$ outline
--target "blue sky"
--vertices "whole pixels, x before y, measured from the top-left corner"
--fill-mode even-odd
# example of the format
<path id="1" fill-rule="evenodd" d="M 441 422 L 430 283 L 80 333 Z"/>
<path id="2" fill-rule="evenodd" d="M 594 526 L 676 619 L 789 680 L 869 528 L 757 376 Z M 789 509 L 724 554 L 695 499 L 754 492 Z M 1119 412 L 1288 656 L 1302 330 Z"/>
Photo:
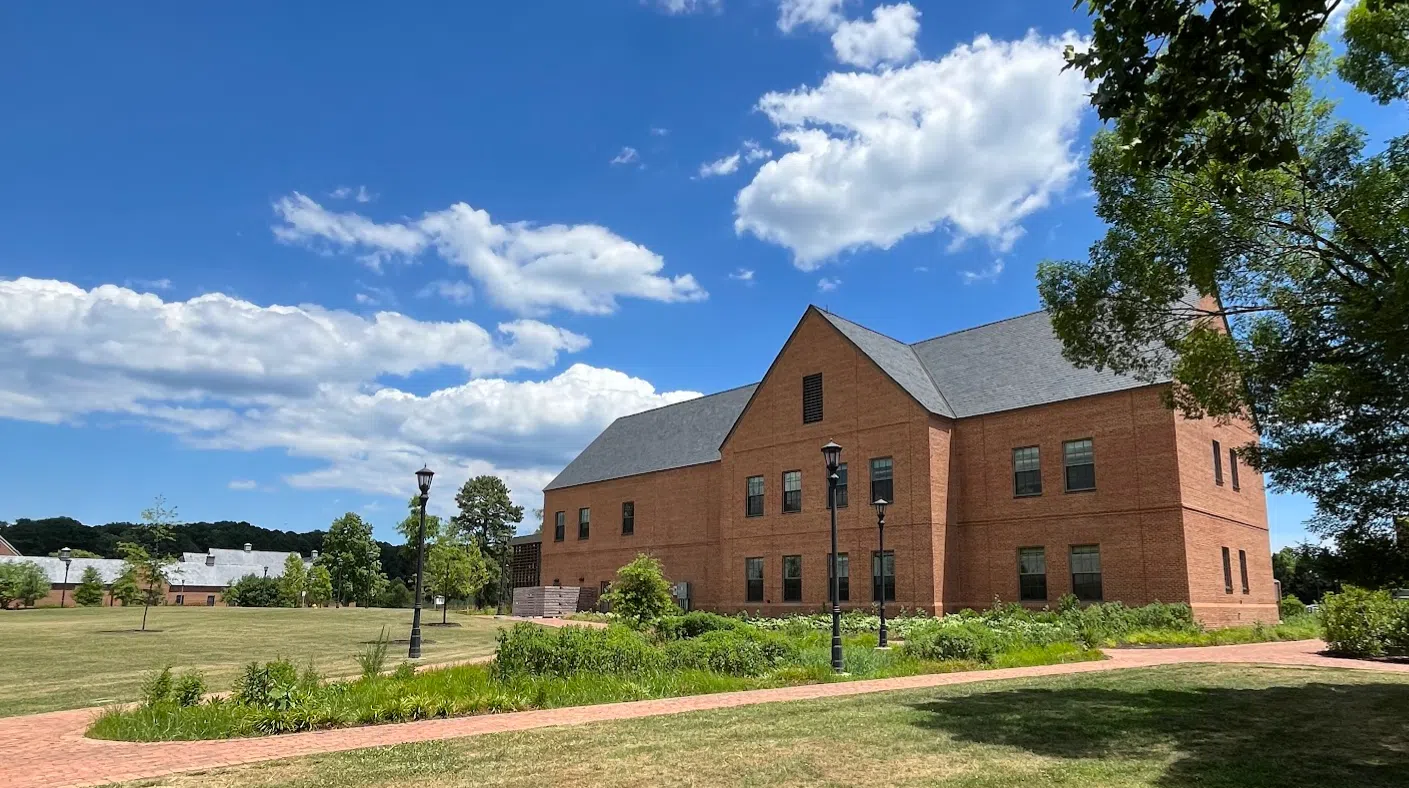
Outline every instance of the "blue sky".
<path id="1" fill-rule="evenodd" d="M 1081 164 L 1095 123 L 1076 75 L 1060 71 L 1060 48 L 1089 27 L 1066 3 L 891 4 L 820 0 L 605 0 L 589 3 L 337 4 L 240 3 L 28 4 L 11 8 L 0 36 L 5 172 L 0 192 L 0 441 L 0 519 L 70 515 L 89 523 L 132 518 L 160 492 L 188 519 L 244 519 L 269 527 L 312 530 L 353 509 L 388 539 L 422 460 L 440 471 L 438 506 L 469 473 L 502 472 L 522 504 L 614 416 L 758 380 L 809 302 L 912 341 L 1037 308 L 1033 271 L 1042 258 L 1080 257 L 1099 234 Z M 1274 495 L 1270 505 L 1274 547 L 1301 539 L 1306 502 Z"/>

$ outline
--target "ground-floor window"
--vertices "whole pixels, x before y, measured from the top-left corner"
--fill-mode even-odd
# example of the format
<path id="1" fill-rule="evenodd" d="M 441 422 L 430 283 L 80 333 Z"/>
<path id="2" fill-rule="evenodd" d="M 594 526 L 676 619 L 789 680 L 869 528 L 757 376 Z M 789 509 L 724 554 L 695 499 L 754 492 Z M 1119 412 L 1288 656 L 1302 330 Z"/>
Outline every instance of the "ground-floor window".
<path id="1" fill-rule="evenodd" d="M 216 598 L 215 595 L 208 595 L 206 599 L 206 606 L 215 606 L 216 602 Z"/>
<path id="2" fill-rule="evenodd" d="M 752 558 L 746 558 L 746 602 L 762 602 L 764 598 L 764 560 L 761 556 Z"/>
<path id="3" fill-rule="evenodd" d="M 783 573 L 783 602 L 802 602 L 802 557 L 798 555 L 784 556 L 782 561 Z"/>
<path id="4" fill-rule="evenodd" d="M 1247 558 L 1245 550 L 1239 550 L 1239 559 L 1241 578 L 1241 590 L 1243 594 L 1249 594 L 1250 592 L 1247 565 Z"/>
<path id="5" fill-rule="evenodd" d="M 849 601 L 849 555 L 846 553 L 838 553 L 836 562 L 837 570 L 838 599 L 842 602 Z M 831 578 L 832 566 L 829 555 L 828 566 L 829 582 Z M 828 591 L 830 597 L 830 587 Z"/>
<path id="6" fill-rule="evenodd" d="M 1048 599 L 1045 554 L 1045 549 L 1041 547 L 1019 548 L 1018 554 L 1020 589 L 1019 599 L 1023 601 L 1039 601 Z"/>
<path id="7" fill-rule="evenodd" d="M 879 602 L 882 598 L 882 588 L 884 583 L 884 599 L 888 602 L 895 601 L 895 576 L 894 555 L 893 551 L 887 550 L 884 555 L 884 561 L 878 551 L 872 551 L 873 597 L 873 601 Z"/>
<path id="8" fill-rule="evenodd" d="M 1233 594 L 1233 585 L 1230 554 L 1230 549 L 1226 546 L 1221 548 L 1222 565 L 1225 588 L 1225 593 L 1229 594 Z"/>
<path id="9" fill-rule="evenodd" d="M 175 604 L 179 606 L 184 604 L 184 594 L 177 594 L 175 598 Z"/>
<path id="10" fill-rule="evenodd" d="M 1072 592 L 1080 601 L 1101 601 L 1103 597 L 1101 561 L 1099 545 L 1077 545 L 1070 548 Z"/>

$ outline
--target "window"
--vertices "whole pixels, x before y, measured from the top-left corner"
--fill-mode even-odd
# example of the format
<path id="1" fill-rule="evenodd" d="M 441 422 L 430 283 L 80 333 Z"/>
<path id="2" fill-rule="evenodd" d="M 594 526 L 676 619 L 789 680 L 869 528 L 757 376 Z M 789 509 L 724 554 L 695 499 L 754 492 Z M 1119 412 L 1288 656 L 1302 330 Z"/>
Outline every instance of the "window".
<path id="1" fill-rule="evenodd" d="M 873 597 L 873 601 L 881 601 L 882 579 L 882 562 L 884 566 L 884 579 L 885 601 L 895 601 L 895 576 L 894 555 L 893 551 L 887 550 L 884 556 L 884 563 L 880 552 L 872 551 Z"/>
<path id="2" fill-rule="evenodd" d="M 1246 595 L 1250 593 L 1248 577 L 1246 552 L 1243 550 L 1239 550 L 1239 559 L 1241 579 L 1241 592 Z"/>
<path id="3" fill-rule="evenodd" d="M 764 515 L 764 479 L 761 475 L 747 478 L 746 516 L 753 517 Z"/>
<path id="4" fill-rule="evenodd" d="M 783 556 L 782 562 L 783 572 L 783 602 L 800 602 L 802 598 L 802 559 L 800 555 Z"/>
<path id="5" fill-rule="evenodd" d="M 1223 486 L 1222 453 L 1220 443 L 1217 439 L 1212 441 L 1213 463 L 1215 485 Z"/>
<path id="6" fill-rule="evenodd" d="M 838 479 L 836 487 L 836 506 L 839 508 L 845 508 L 848 504 L 848 467 L 846 463 L 840 463 L 837 471 Z"/>
<path id="7" fill-rule="evenodd" d="M 746 602 L 762 602 L 764 598 L 764 559 L 761 557 L 745 558 L 746 564 Z"/>
<path id="8" fill-rule="evenodd" d="M 801 471 L 788 471 L 783 474 L 783 503 L 782 512 L 801 512 L 802 497 L 801 486 Z"/>
<path id="9" fill-rule="evenodd" d="M 184 594 L 177 594 L 175 598 L 175 604 L 179 606 L 184 605 Z"/>
<path id="10" fill-rule="evenodd" d="M 1023 601 L 1047 600 L 1047 587 L 1045 553 L 1045 549 L 1041 547 L 1019 548 L 1018 554 L 1020 589 L 1019 599 Z"/>
<path id="11" fill-rule="evenodd" d="M 634 534 L 634 501 L 628 501 L 622 503 L 622 535 L 630 535 Z"/>
<path id="12" fill-rule="evenodd" d="M 847 553 L 838 553 L 837 558 L 837 570 L 838 600 L 844 602 L 849 601 L 849 557 Z M 831 562 L 829 553 L 828 558 L 828 569 L 829 583 L 831 579 Z M 830 599 L 830 587 L 827 593 Z"/>
<path id="13" fill-rule="evenodd" d="M 554 537 L 554 541 L 563 541 L 565 538 L 565 511 L 557 511 L 555 514 Z"/>
<path id="14" fill-rule="evenodd" d="M 1225 593 L 1229 594 L 1233 594 L 1233 585 L 1230 555 L 1230 551 L 1228 547 L 1221 547 L 1222 557 L 1223 572 L 1225 583 Z"/>
<path id="15" fill-rule="evenodd" d="M 1240 486 L 1238 460 L 1234 449 L 1230 448 L 1228 452 L 1228 461 L 1231 478 L 1231 486 L 1234 491 L 1240 491 Z"/>
<path id="16" fill-rule="evenodd" d="M 1095 490 L 1095 477 L 1093 443 L 1091 439 L 1081 439 L 1063 443 L 1064 454 L 1066 492 Z"/>
<path id="17" fill-rule="evenodd" d="M 1039 447 L 1033 446 L 1013 449 L 1014 492 L 1016 496 L 1029 496 L 1040 495 L 1042 491 L 1040 465 Z"/>
<path id="18" fill-rule="evenodd" d="M 590 508 L 579 508 L 579 517 L 578 540 L 586 539 L 589 537 L 590 523 Z"/>
<path id="19" fill-rule="evenodd" d="M 208 595 L 206 599 L 206 606 L 215 606 L 216 602 L 216 598 L 215 595 Z"/>
<path id="20" fill-rule="evenodd" d="M 882 498 L 888 502 L 894 503 L 893 485 L 893 468 L 892 457 L 870 459 L 871 496 L 870 501 L 874 501 Z"/>
<path id="21" fill-rule="evenodd" d="M 1072 582 L 1072 591 L 1080 601 L 1102 601 L 1102 576 L 1099 545 L 1094 545 L 1071 546 L 1070 551 Z"/>
<path id="22" fill-rule="evenodd" d="M 819 422 L 823 419 L 823 396 L 822 373 L 817 373 L 803 377 L 803 424 Z"/>

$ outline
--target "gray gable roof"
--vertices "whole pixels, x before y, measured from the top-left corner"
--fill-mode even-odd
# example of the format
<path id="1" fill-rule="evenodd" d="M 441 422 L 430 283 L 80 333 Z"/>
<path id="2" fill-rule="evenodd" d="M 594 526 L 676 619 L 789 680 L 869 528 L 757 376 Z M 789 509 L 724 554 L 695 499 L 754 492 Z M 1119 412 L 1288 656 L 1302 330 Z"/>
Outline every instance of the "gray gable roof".
<path id="1" fill-rule="evenodd" d="M 545 491 L 592 482 L 720 460 L 719 448 L 726 434 L 736 421 L 758 384 L 746 386 L 618 418 L 605 430 L 545 487 Z"/>
<path id="2" fill-rule="evenodd" d="M 238 564 L 230 563 L 207 566 L 203 560 L 195 561 L 182 560 L 167 567 L 167 571 L 171 586 L 226 587 L 248 574 L 263 576 L 263 565 Z M 108 559 L 72 558 L 68 570 L 69 584 L 79 583 L 85 570 L 90 567 L 97 569 L 104 585 L 109 585 L 123 572 L 125 565 L 122 559 Z M 44 571 L 51 584 L 64 583 L 65 569 L 61 558 L 45 556 L 0 556 L 0 563 L 17 563 L 32 562 Z M 277 562 L 270 562 L 268 577 L 281 577 L 284 566 L 284 560 L 289 553 L 266 553 L 267 556 L 278 556 Z M 204 556 L 201 552 L 187 555 Z"/>
<path id="3" fill-rule="evenodd" d="M 891 378 L 930 412 L 951 417 L 956 416 L 912 347 L 896 340 L 825 311 L 818 310 L 820 314 L 875 362 Z"/>

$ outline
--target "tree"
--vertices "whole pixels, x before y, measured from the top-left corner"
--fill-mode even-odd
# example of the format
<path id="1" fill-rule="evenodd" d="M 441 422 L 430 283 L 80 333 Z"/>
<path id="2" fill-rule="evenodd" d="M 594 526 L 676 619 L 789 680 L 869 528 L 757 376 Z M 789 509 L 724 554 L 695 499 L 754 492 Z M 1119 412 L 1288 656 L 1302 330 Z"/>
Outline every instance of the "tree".
<path id="1" fill-rule="evenodd" d="M 80 583 L 74 589 L 73 597 L 76 604 L 84 607 L 101 605 L 103 594 L 103 585 L 100 573 L 94 566 L 88 566 L 83 572 Z"/>
<path id="2" fill-rule="evenodd" d="M 47 596 L 51 589 L 51 585 L 43 569 L 32 561 L 0 563 L 0 609 L 7 607 L 13 602 L 18 601 L 22 607 L 31 607 L 41 598 Z"/>
<path id="3" fill-rule="evenodd" d="M 331 601 L 333 593 L 331 576 L 327 568 L 321 564 L 317 564 L 308 572 L 307 587 L 307 603 L 311 605 L 326 605 Z"/>
<path id="4" fill-rule="evenodd" d="M 498 581 L 504 577 L 510 560 L 510 542 L 514 535 L 517 524 L 523 520 L 523 507 L 513 504 L 509 490 L 502 480 L 495 476 L 483 475 L 468 479 L 456 495 L 457 514 L 451 518 L 451 526 L 461 539 L 474 543 L 490 565 L 491 573 L 480 590 L 481 596 L 492 589 L 493 601 L 498 601 L 502 595 Z"/>
<path id="5" fill-rule="evenodd" d="M 228 605 L 238 607 L 280 607 L 287 606 L 287 601 L 284 596 L 278 579 L 266 577 L 251 573 L 230 584 L 223 595 L 224 602 Z"/>
<path id="6" fill-rule="evenodd" d="M 144 609 L 141 630 L 145 632 L 150 606 L 159 602 L 164 589 L 169 583 L 168 568 L 177 561 L 165 551 L 172 540 L 172 528 L 177 518 L 176 507 L 168 507 L 163 496 L 157 495 L 152 506 L 141 512 L 142 523 L 135 531 L 136 541 L 119 543 L 118 548 L 126 564 L 126 569 L 143 588 Z"/>
<path id="7" fill-rule="evenodd" d="M 414 550 L 419 535 L 420 521 L 420 497 L 417 495 L 410 498 L 408 504 L 408 514 L 396 527 L 397 532 L 402 536 L 408 548 Z M 427 513 L 425 535 L 426 543 L 430 544 L 438 540 L 447 533 L 447 525 L 442 518 L 436 515 Z"/>
<path id="8" fill-rule="evenodd" d="M 656 558 L 640 553 L 637 558 L 619 569 L 607 592 L 602 597 L 602 601 L 610 605 L 612 612 L 639 628 L 677 610 L 669 580 L 665 577 L 662 565 Z"/>
<path id="9" fill-rule="evenodd" d="M 386 578 L 381 569 L 380 549 L 372 537 L 372 527 L 356 514 L 349 512 L 333 522 L 324 541 L 320 561 L 329 570 L 334 590 L 334 598 L 341 602 L 354 601 L 360 606 L 370 606 L 376 601 L 386 583 Z"/>
<path id="10" fill-rule="evenodd" d="M 442 625 L 446 622 L 449 599 L 467 599 L 492 578 L 492 569 L 473 544 L 463 544 L 443 540 L 431 546 L 426 556 L 425 579 L 427 597 L 441 596 L 448 602 L 442 609 Z"/>
<path id="11" fill-rule="evenodd" d="M 290 553 L 285 560 L 282 574 L 278 581 L 281 596 L 287 605 L 293 607 L 302 607 L 305 602 L 305 596 L 308 585 L 308 573 L 302 558 L 298 554 Z"/>
<path id="12" fill-rule="evenodd" d="M 99 559 L 105 557 L 97 553 L 85 549 L 72 548 L 70 551 L 70 558 L 80 558 Z M 49 557 L 61 557 L 61 551 L 57 550 L 49 552 Z"/>
<path id="13" fill-rule="evenodd" d="M 1308 72 L 1318 39 L 1337 7 L 1352 0 L 1078 0 L 1094 18 L 1090 45 L 1082 51 L 1069 46 L 1066 61 L 1094 84 L 1091 101 L 1102 120 L 1117 122 L 1124 155 L 1138 167 L 1197 170 L 1212 161 L 1260 170 L 1294 162 L 1299 158 L 1292 116 L 1285 111 Z M 1409 81 L 1409 0 L 1363 0 L 1346 18 L 1341 76 L 1383 102 L 1404 97 Z"/>
<path id="14" fill-rule="evenodd" d="M 376 606 L 386 608 L 404 608 L 411 607 L 414 602 L 414 594 L 400 578 L 396 578 L 385 584 L 375 603 Z"/>
<path id="15" fill-rule="evenodd" d="M 1363 132 L 1332 117 L 1333 105 L 1313 95 L 1307 75 L 1281 111 L 1295 147 L 1293 160 L 1270 169 L 1211 161 L 1196 167 L 1141 167 L 1125 155 L 1120 131 L 1097 134 L 1089 161 L 1098 212 L 1110 228 L 1084 261 L 1044 262 L 1039 268 L 1039 289 L 1068 358 L 1079 365 L 1110 369 L 1154 382 L 1174 379 L 1172 404 L 1189 417 L 1251 418 L 1263 440 L 1237 449 L 1245 460 L 1269 474 L 1275 488 L 1306 493 L 1318 503 L 1312 529 L 1333 539 L 1352 532 L 1362 539 L 1390 535 L 1409 510 L 1409 346 L 1409 147 L 1409 137 L 1393 138 L 1381 152 L 1366 154 Z M 1302 70 L 1308 75 L 1327 72 L 1324 51 Z"/>
<path id="16" fill-rule="evenodd" d="M 109 590 L 110 599 L 120 602 L 125 606 L 134 605 L 144 597 L 139 585 L 136 575 L 130 566 L 125 566 L 124 569 L 114 581 Z"/>

